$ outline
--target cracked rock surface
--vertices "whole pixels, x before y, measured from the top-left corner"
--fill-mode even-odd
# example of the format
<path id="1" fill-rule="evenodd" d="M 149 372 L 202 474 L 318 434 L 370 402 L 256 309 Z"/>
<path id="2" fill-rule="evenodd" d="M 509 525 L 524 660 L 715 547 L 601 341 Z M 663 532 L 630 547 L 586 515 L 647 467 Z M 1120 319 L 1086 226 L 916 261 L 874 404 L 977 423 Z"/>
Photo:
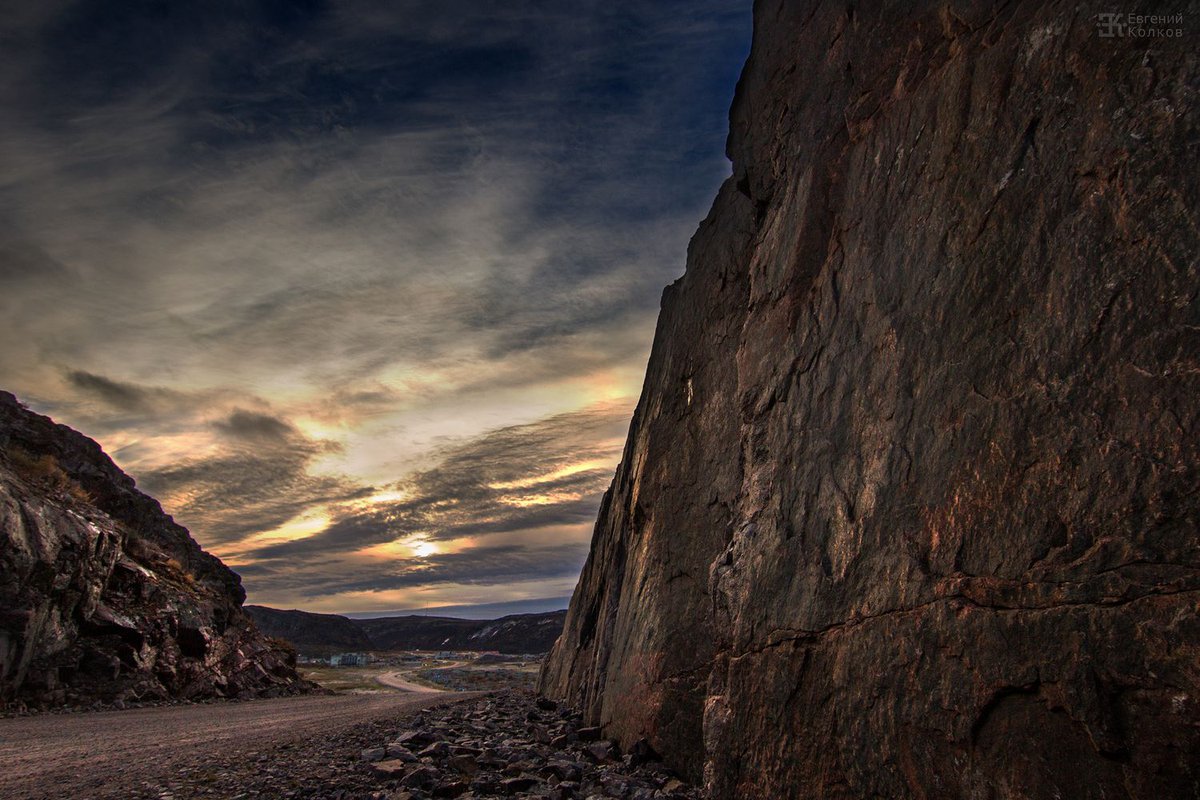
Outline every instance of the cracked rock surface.
<path id="1" fill-rule="evenodd" d="M 1099 4 L 986 3 L 816 4 L 756 3 L 754 44 L 731 111 L 732 173 L 689 247 L 687 274 L 666 290 L 644 389 L 565 627 L 541 674 L 541 691 L 582 708 L 585 720 L 626 748 L 643 737 L 672 767 L 705 784 L 713 797 L 1191 797 L 1200 794 L 1200 469 L 1199 181 L 1195 170 L 1200 72 L 1194 29 L 1177 39 L 1098 36 Z M 1186 3 L 1134 3 L 1129 12 L 1184 14 Z"/>
<path id="2" fill-rule="evenodd" d="M 315 685 L 298 677 L 293 651 L 260 634 L 242 608 L 245 595 L 238 576 L 200 546 L 104 454 L 97 442 L 22 407 L 11 394 L 0 392 L 0 711 L 20 713 L 27 709 L 76 708 L 105 704 L 120 707 L 180 700 L 269 697 L 314 690 Z"/>

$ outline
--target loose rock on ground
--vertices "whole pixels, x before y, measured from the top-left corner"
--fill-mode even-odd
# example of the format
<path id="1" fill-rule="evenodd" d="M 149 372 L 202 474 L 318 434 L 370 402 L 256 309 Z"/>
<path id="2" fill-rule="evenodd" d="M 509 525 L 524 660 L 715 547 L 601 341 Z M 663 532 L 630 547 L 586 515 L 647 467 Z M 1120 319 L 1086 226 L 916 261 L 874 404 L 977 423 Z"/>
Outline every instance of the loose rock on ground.
<path id="1" fill-rule="evenodd" d="M 425 710 L 389 740 L 362 749 L 361 758 L 381 788 L 370 796 L 375 800 L 430 800 L 435 797 L 480 800 L 484 798 L 544 798 L 548 800 L 599 800 L 606 797 L 651 800 L 658 798 L 700 798 L 700 791 L 683 783 L 664 766 L 648 744 L 641 740 L 623 754 L 615 742 L 602 738 L 602 730 L 583 726 L 580 714 L 524 691 L 509 691 L 469 702 Z"/>

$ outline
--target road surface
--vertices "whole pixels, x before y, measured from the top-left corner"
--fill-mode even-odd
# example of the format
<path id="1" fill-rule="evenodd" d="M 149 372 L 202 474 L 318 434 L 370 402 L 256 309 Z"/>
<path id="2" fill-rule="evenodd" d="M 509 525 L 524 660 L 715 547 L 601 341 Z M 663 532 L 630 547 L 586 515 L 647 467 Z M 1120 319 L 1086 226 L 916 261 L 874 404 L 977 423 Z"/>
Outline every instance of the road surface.
<path id="1" fill-rule="evenodd" d="M 398 689 L 404 692 L 419 694 L 433 694 L 446 693 L 443 689 L 431 687 L 408 680 L 405 673 L 397 672 L 388 672 L 377 675 L 376 680 L 381 684 L 388 687 Z"/>
<path id="2" fill-rule="evenodd" d="M 248 761 L 266 749 L 332 733 L 368 721 L 398 718 L 417 709 L 478 695 L 427 691 L 422 692 L 296 697 L 238 703 L 222 703 L 0 719 L 0 798 L 83 798 L 119 796 L 123 786 L 133 790 L 213 762 Z"/>
<path id="3" fill-rule="evenodd" d="M 388 672 L 376 676 L 376 681 L 385 686 L 406 692 L 419 693 L 443 693 L 451 690 L 428 686 L 408 680 L 413 670 L 403 672 L 398 671 Z M 463 661 L 455 661 L 437 665 L 436 669 L 449 669 L 465 666 L 467 662 Z"/>

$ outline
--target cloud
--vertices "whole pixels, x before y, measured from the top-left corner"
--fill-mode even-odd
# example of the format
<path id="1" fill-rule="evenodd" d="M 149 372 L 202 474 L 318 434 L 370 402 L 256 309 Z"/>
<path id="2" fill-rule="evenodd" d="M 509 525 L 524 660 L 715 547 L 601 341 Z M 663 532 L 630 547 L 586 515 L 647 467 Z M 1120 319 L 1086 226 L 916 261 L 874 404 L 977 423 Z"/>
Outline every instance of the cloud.
<path id="1" fill-rule="evenodd" d="M 325 529 L 309 537 L 267 545 L 248 554 L 252 560 L 296 559 L 324 556 L 416 536 L 433 542 L 591 523 L 616 466 L 628 421 L 628 408 L 614 404 L 601 404 L 584 410 L 557 415 L 528 424 L 502 428 L 444 448 L 438 466 L 417 472 L 396 486 L 404 499 L 377 503 L 365 510 L 343 514 Z"/>
<path id="2" fill-rule="evenodd" d="M 416 562 L 398 563 L 382 566 L 374 574 L 314 582 L 314 595 L 324 595 L 368 591 L 377 592 L 447 583 L 484 585 L 488 586 L 520 580 L 542 580 L 563 576 L 573 576 L 581 569 L 587 553 L 587 543 L 571 542 L 543 548 L 513 545 L 474 548 L 463 552 L 433 555 Z"/>
<path id="3" fill-rule="evenodd" d="M 289 423 L 274 416 L 237 408 L 227 418 L 214 422 L 214 427 L 227 435 L 239 440 L 278 442 L 285 443 L 296 434 L 295 430 Z"/>
<path id="4" fill-rule="evenodd" d="M 48 284 L 58 283 L 67 280 L 72 276 L 70 270 L 60 262 L 52 258 L 42 249 L 18 238 L 14 240 L 0 241 L 0 285 L 9 291 L 27 291 L 31 284 L 44 287 Z"/>
<path id="5" fill-rule="evenodd" d="M 518 539 L 586 525 L 615 461 L 650 343 L 662 287 L 681 272 L 687 242 L 729 166 L 723 155 L 729 99 L 749 40 L 750 8 L 734 0 L 546 4 L 532 0 L 485 5 L 461 0 L 281 4 L 264 0 L 212 7 L 176 3 L 135 9 L 98 0 L 39 3 L 0 18 L 6 58 L 0 91 L 0 384 L 98 439 L 207 546 L 245 567 L 325 581 L 362 566 L 347 554 L 409 534 L 437 541 Z M 329 521 L 322 533 L 290 541 L 271 533 L 316 517 Z M 281 560 L 314 559 L 283 569 Z"/>
<path id="6" fill-rule="evenodd" d="M 254 3 L 224 16 L 173 8 L 149 19 L 85 1 L 30 35 L 29 80 L 6 99 L 24 112 L 11 118 L 5 161 L 21 168 L 0 192 L 0 213 L 59 261 L 83 268 L 64 299 L 84 305 L 54 340 L 43 336 L 52 356 L 142 381 L 153 372 L 225 370 L 235 378 L 292 370 L 338 383 L 396 362 L 498 361 L 533 348 L 549 349 L 583 331 L 621 331 L 634 313 L 651 325 L 659 290 L 681 268 L 684 243 L 711 194 L 705 187 L 722 170 L 723 103 L 704 108 L 715 125 L 694 126 L 700 108 L 679 84 L 703 81 L 712 46 L 727 39 L 731 13 L 722 5 L 689 6 L 686 25 L 670 9 L 629 3 L 607 14 L 551 12 L 521 2 L 494 12 L 459 4 L 434 4 L 419 14 L 411 4 L 360 18 L 347 7 L 282 15 Z M 682 129 L 707 130 L 713 144 L 703 169 L 678 169 L 694 154 L 676 147 Z M 137 375 L 98 352 L 82 334 L 99 329 L 113 354 L 133 351 Z M 674 38 L 683 49 L 662 49 L 663 37 Z"/>
<path id="7" fill-rule="evenodd" d="M 135 443 L 144 437 L 157 438 L 175 435 L 188 430 L 206 426 L 205 416 L 236 398 L 227 392 L 211 389 L 183 391 L 159 385 L 120 380 L 110 376 L 67 366 L 54 374 L 58 381 L 51 390 L 55 399 L 45 410 L 83 426 L 90 435 L 111 439 L 114 433 L 119 438 L 132 438 Z M 37 398 L 31 398 L 37 406 Z"/>
<path id="8" fill-rule="evenodd" d="M 67 379 L 73 386 L 96 396 L 115 407 L 124 410 L 141 410 L 149 404 L 150 394 L 144 389 L 131 384 L 114 381 L 107 378 L 80 370 L 74 370 L 67 373 Z"/>
<path id="9" fill-rule="evenodd" d="M 212 426 L 233 441 L 204 457 L 184 457 L 161 468 L 144 470 L 138 477 L 142 489 L 160 498 L 191 527 L 203 531 L 207 542 L 218 545 L 238 542 L 261 532 L 273 530 L 312 509 L 369 496 L 373 489 L 345 478 L 313 475 L 308 471 L 316 458 L 338 448 L 336 444 L 306 438 L 287 422 L 271 415 L 236 409 Z"/>
<path id="10" fill-rule="evenodd" d="M 361 594 L 385 596 L 396 591 L 447 588 L 460 593 L 463 587 L 490 589 L 521 583 L 539 585 L 570 584 L 578 574 L 587 555 L 588 541 L 584 538 L 547 545 L 511 544 L 478 547 L 458 552 L 435 554 L 419 559 L 383 561 L 379 560 L 334 560 L 287 565 L 276 562 L 255 562 L 239 568 L 244 577 L 259 586 L 262 591 L 283 597 L 296 593 L 315 599 Z"/>

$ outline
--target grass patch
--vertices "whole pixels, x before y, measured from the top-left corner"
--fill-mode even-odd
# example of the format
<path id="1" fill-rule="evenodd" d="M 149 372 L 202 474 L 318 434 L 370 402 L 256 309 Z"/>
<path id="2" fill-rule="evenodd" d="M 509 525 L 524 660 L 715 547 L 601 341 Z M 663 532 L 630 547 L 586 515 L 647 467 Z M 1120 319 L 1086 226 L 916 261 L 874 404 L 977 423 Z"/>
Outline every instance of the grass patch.
<path id="1" fill-rule="evenodd" d="M 357 693 L 395 691 L 380 684 L 375 678 L 384 672 L 393 671 L 389 668 L 301 666 L 299 671 L 303 678 L 313 681 L 330 690 L 341 693 Z"/>
<path id="2" fill-rule="evenodd" d="M 92 504 L 95 499 L 80 484 L 69 476 L 54 456 L 50 454 L 35 455 L 19 447 L 12 447 L 7 451 L 8 459 L 14 470 L 25 481 L 48 489 L 59 494 L 65 494 L 80 502 Z"/>

